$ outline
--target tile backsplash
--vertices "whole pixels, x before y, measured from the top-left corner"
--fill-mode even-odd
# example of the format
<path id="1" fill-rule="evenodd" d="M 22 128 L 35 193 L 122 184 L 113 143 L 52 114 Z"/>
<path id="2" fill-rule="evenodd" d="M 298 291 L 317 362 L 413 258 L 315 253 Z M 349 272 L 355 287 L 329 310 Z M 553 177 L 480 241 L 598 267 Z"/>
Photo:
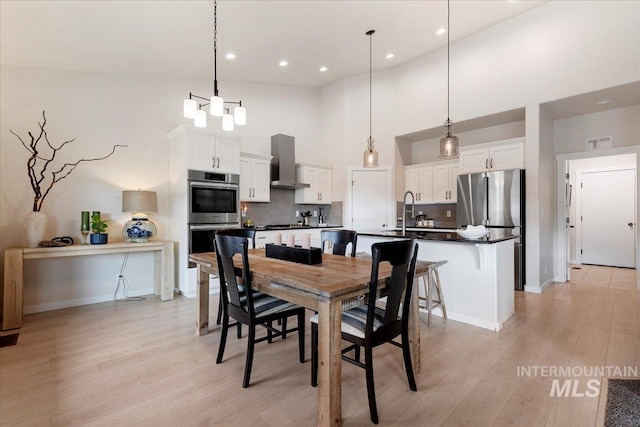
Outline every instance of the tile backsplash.
<path id="1" fill-rule="evenodd" d="M 423 204 L 421 205 L 415 204 L 415 215 L 418 215 L 421 210 L 423 215 L 426 215 L 426 219 L 433 219 L 435 222 L 435 227 L 444 228 L 457 228 L 457 204 Z M 398 217 L 402 215 L 403 207 L 403 203 L 399 201 L 397 204 Z M 406 225 L 411 226 L 415 225 L 409 219 Z M 451 217 L 447 217 L 447 212 L 451 213 Z"/>
<path id="2" fill-rule="evenodd" d="M 251 203 L 243 202 L 247 209 L 246 217 L 242 218 L 243 224 L 247 219 L 251 219 L 257 225 L 280 224 L 294 224 L 303 218 L 295 216 L 295 211 L 304 212 L 309 211 L 313 214 L 315 210 L 320 216 L 319 209 L 322 208 L 326 223 L 330 225 L 342 225 L 343 201 L 334 202 L 330 205 L 317 205 L 295 204 L 295 190 L 271 188 L 271 199 L 270 203 Z M 318 221 L 318 217 L 311 217 L 311 225 L 317 225 Z"/>

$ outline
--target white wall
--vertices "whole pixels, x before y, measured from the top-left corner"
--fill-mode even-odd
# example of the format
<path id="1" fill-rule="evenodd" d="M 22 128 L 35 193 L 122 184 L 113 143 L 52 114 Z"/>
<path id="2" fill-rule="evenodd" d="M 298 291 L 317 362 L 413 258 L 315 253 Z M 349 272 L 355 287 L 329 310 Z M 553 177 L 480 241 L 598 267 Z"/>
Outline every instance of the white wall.
<path id="1" fill-rule="evenodd" d="M 622 147 L 640 144 L 640 105 L 614 109 L 607 111 L 560 119 L 554 121 L 554 128 L 555 154 L 562 154 L 586 151 L 586 140 L 590 138 L 608 136 L 612 136 L 612 147 Z"/>
<path id="2" fill-rule="evenodd" d="M 550 285 L 554 280 L 556 256 L 554 234 L 556 205 L 555 207 L 555 195 L 553 190 L 556 180 L 553 132 L 553 121 L 543 108 L 540 108 L 540 124 L 539 147 L 540 151 L 539 164 L 539 183 L 541 189 L 539 193 L 540 239 L 540 263 L 539 268 L 540 282 L 541 286 Z"/>
<path id="3" fill-rule="evenodd" d="M 554 234 L 547 221 L 539 221 L 540 209 L 554 208 L 547 198 L 541 202 L 540 190 L 551 191 L 549 176 L 540 179 L 539 167 L 542 159 L 545 171 L 549 170 L 550 155 L 549 146 L 540 147 L 540 104 L 567 97 L 640 80 L 640 57 L 637 53 L 637 42 L 640 38 L 640 2 L 608 1 L 554 1 L 451 45 L 451 119 L 455 122 L 526 107 L 525 139 L 526 145 L 528 239 L 527 284 L 539 288 L 544 282 L 540 277 L 541 253 L 553 252 L 545 239 L 541 244 L 541 234 Z M 383 83 L 394 92 L 388 99 L 374 99 L 374 129 L 378 136 L 376 145 L 380 153 L 381 163 L 398 165 L 399 160 L 385 158 L 386 153 L 400 154 L 386 144 L 394 145 L 394 137 L 440 126 L 446 117 L 446 49 L 436 52 L 392 69 L 393 81 L 379 78 L 380 73 L 374 73 L 374 95 L 376 86 Z M 333 96 L 323 105 L 323 111 L 333 111 L 329 104 L 346 105 L 343 118 L 336 118 L 346 126 L 343 135 L 335 133 L 334 138 L 344 138 L 333 143 L 345 146 L 344 164 L 359 164 L 366 136 L 366 108 L 348 101 L 365 98 L 368 81 L 364 75 L 350 78 L 341 92 L 335 90 L 334 85 L 323 89 L 323 94 L 330 90 Z M 401 171 L 396 170 L 396 201 L 402 197 Z M 328 126 L 336 119 L 333 114 L 323 114 L 322 127 Z M 385 117 L 376 116 L 376 107 L 391 113 Z"/>
<path id="4" fill-rule="evenodd" d="M 61 160 L 67 161 L 109 153 L 113 144 L 129 145 L 104 161 L 82 164 L 66 179 L 57 184 L 44 202 L 42 211 L 50 217 L 46 237 L 67 236 L 79 238 L 80 211 L 99 210 L 109 220 L 109 241 L 122 240 L 121 229 L 130 214 L 121 213 L 121 190 L 141 188 L 158 192 L 158 212 L 151 216 L 158 226 L 158 238 L 166 238 L 168 215 L 168 157 L 167 132 L 189 120 L 182 118 L 182 99 L 190 92 L 207 96 L 212 90 L 212 81 L 186 81 L 2 65 L 0 69 L 0 182 L 0 249 L 26 245 L 21 220 L 31 208 L 33 197 L 26 173 L 27 152 L 8 129 L 25 136 L 38 130 L 37 124 L 42 118 L 42 110 L 46 110 L 48 123 L 46 127 L 51 141 L 58 144 L 67 139 L 76 138 L 75 142 L 58 155 Z M 280 86 L 220 83 L 221 94 L 231 100 L 241 99 L 246 107 L 248 124 L 232 134 L 242 139 L 241 151 L 270 154 L 270 136 L 279 132 L 296 136 L 298 161 L 331 162 L 331 154 L 320 145 L 320 93 L 319 89 Z M 25 293 L 26 309 L 52 308 L 72 302 L 92 301 L 100 297 L 109 297 L 113 293 L 122 256 L 86 258 L 80 261 L 31 262 Z M 135 253 L 130 261 L 127 275 L 135 292 L 152 290 L 152 255 Z M 208 127 L 214 127 L 213 117 L 209 116 Z M 135 259 L 140 259 L 142 268 L 137 267 Z"/>

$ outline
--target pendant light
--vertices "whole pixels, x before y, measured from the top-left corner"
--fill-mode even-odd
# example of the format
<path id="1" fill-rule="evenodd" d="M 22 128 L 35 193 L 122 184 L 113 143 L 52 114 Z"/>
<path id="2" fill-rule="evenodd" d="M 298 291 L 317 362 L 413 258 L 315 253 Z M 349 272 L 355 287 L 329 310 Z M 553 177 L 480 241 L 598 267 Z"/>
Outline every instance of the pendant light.
<path id="1" fill-rule="evenodd" d="M 450 97 L 449 93 L 450 91 L 449 85 L 450 77 L 450 9 L 450 0 L 448 0 L 447 3 L 447 119 L 444 124 L 445 128 L 445 134 L 440 140 L 440 158 L 455 158 L 459 156 L 459 141 L 458 137 L 452 134 L 451 130 L 452 122 L 450 119 L 449 109 Z"/>
<path id="2" fill-rule="evenodd" d="M 367 143 L 367 147 L 364 152 L 363 159 L 363 167 L 368 168 L 374 167 L 378 167 L 378 153 L 374 147 L 374 139 L 371 135 L 372 135 L 371 129 L 372 117 L 372 36 L 375 32 L 375 30 L 366 31 L 366 35 L 369 36 L 370 46 L 370 54 L 369 87 L 369 110 L 370 108 L 369 127 L 370 133 Z"/>
<path id="3" fill-rule="evenodd" d="M 199 127 L 206 127 L 206 113 L 202 108 L 208 105 L 210 114 L 217 117 L 222 117 L 222 126 L 223 130 L 230 131 L 234 131 L 234 124 L 239 125 L 246 125 L 246 110 L 242 105 L 242 101 L 226 101 L 219 95 L 217 77 L 217 0 L 214 0 L 214 94 L 210 99 L 189 93 L 189 97 L 183 101 L 183 113 L 184 117 L 194 119 L 194 126 Z M 232 115 L 230 109 L 224 106 L 227 104 L 237 104 L 233 111 Z M 210 102 L 203 104 L 199 104 L 196 99 L 204 100 Z"/>

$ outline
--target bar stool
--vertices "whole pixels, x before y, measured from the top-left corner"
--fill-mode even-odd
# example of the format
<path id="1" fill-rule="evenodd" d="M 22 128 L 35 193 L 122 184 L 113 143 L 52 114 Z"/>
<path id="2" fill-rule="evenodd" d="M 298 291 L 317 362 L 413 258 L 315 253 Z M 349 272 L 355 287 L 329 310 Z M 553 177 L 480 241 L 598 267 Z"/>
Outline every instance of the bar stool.
<path id="1" fill-rule="evenodd" d="M 416 279 L 418 284 L 422 281 L 425 293 L 425 296 L 419 296 L 419 308 L 427 310 L 428 316 L 427 325 L 431 328 L 432 320 L 432 313 L 433 309 L 439 306 L 442 308 L 443 318 L 447 319 L 446 307 L 442 293 L 438 268 L 447 263 L 447 260 L 437 261 L 426 261 L 418 260 L 417 264 L 428 269 L 423 273 L 416 274 Z M 420 305 L 420 301 L 424 301 L 424 305 Z M 435 299 L 433 292 L 437 294 Z"/>

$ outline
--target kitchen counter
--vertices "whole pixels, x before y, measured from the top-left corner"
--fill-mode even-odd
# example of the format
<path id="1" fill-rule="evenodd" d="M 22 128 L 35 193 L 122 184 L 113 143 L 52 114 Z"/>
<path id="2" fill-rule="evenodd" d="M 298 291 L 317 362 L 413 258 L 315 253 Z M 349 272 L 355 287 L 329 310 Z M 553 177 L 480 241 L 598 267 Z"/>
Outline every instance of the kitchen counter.
<path id="1" fill-rule="evenodd" d="M 515 239 L 519 237 L 516 230 L 512 229 L 489 229 L 489 234 L 485 237 L 474 239 L 470 239 L 460 236 L 454 231 L 445 232 L 435 229 L 431 229 L 427 231 L 406 231 L 404 236 L 402 231 L 394 230 L 381 231 L 377 230 L 371 231 L 363 231 L 358 233 L 359 236 L 385 237 L 398 238 L 414 238 L 419 240 L 423 240 L 443 242 L 452 242 L 472 244 L 492 244 L 508 240 Z M 410 230 L 416 230 L 415 227 Z"/>
<path id="2" fill-rule="evenodd" d="M 514 244 L 518 236 L 506 229 L 493 229 L 488 236 L 480 239 L 465 239 L 452 232 L 407 232 L 405 237 L 401 231 L 378 231 L 358 233 L 357 251 L 371 253 L 371 247 L 373 243 L 411 238 L 416 238 L 419 247 L 417 259 L 431 261 L 448 260 L 447 264 L 439 268 L 442 290 L 449 319 L 493 330 L 500 330 L 515 310 L 514 297 L 515 268 L 514 259 Z M 437 316 L 443 315 L 439 306 L 432 313 Z M 424 291 L 420 285 L 419 292 L 424 296 Z"/>
<path id="3" fill-rule="evenodd" d="M 257 226 L 253 228 L 257 231 L 292 230 L 319 229 L 329 229 L 342 228 L 342 225 L 333 225 L 319 226 L 315 225 L 305 226 L 291 225 L 285 224 L 287 225 L 279 225 Z"/>

